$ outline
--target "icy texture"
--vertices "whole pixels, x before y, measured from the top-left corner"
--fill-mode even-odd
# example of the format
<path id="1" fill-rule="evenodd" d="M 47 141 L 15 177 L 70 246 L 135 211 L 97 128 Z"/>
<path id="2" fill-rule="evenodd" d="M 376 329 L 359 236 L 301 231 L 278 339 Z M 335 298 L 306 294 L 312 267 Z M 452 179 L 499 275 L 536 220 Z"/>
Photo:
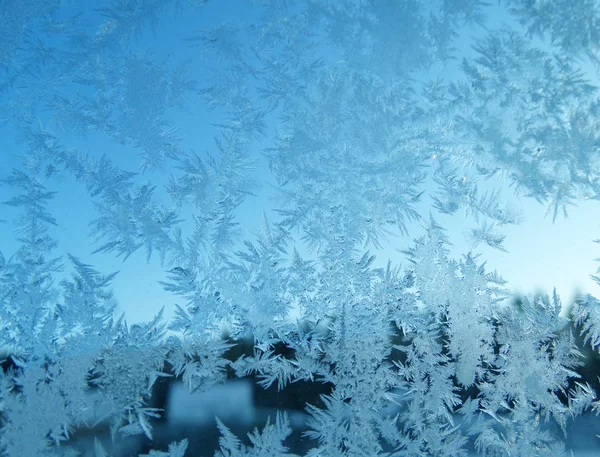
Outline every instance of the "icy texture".
<path id="1" fill-rule="evenodd" d="M 577 202 L 600 198 L 600 104 L 597 75 L 600 13 L 597 2 L 503 0 L 493 5 L 483 1 L 267 0 L 209 2 L 201 0 L 124 0 L 85 2 L 0 0 L 0 120 L 4 138 L 2 192 L 5 209 L 0 266 L 0 454 L 8 456 L 192 456 L 194 435 L 164 440 L 164 405 L 158 394 L 177 381 L 192 393 L 206 391 L 233 378 L 251 378 L 259 388 L 286 392 L 295 382 L 322 393 L 304 401 L 304 424 L 277 410 L 245 436 L 215 417 L 218 446 L 201 452 L 219 457 L 316 456 L 568 456 L 568 432 L 575 417 L 600 411 L 592 362 L 600 347 L 600 301 L 589 294 L 578 297 L 565 313 L 558 294 L 516 297 L 475 251 L 453 259 L 440 218 L 465 212 L 466 236 L 475 248 L 505 250 L 505 229 L 523 219 L 506 192 L 545 204 L 551 224 Z M 144 303 L 119 303 L 111 286 L 119 274 L 90 265 L 110 265 L 116 257 L 133 278 L 139 255 L 161 273 L 141 280 L 160 285 L 172 300 L 150 322 L 128 324 L 116 309 L 144 308 Z M 402 266 L 393 259 L 382 269 L 375 254 L 390 256 L 398 239 L 412 239 Z M 81 221 L 90 227 L 79 245 Z M 193 152 L 193 144 L 210 151 Z"/>

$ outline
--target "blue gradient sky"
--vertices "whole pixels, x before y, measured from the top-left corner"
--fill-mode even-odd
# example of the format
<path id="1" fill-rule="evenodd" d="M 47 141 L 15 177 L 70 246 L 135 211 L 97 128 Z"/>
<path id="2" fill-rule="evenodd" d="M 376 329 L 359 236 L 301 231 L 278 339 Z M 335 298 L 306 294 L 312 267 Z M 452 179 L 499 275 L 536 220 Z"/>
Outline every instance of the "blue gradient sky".
<path id="1" fill-rule="evenodd" d="M 576 291 L 600 295 L 600 288 L 588 275 L 595 273 L 598 263 L 593 260 L 600 256 L 600 245 L 592 241 L 600 237 L 600 201 L 583 201 L 571 209 L 567 219 L 559 216 L 553 224 L 551 216 L 545 217 L 545 208 L 533 199 L 517 199 L 505 191 L 505 195 L 521 208 L 524 220 L 520 225 L 504 227 L 506 253 L 481 246 L 475 249 L 487 263 L 489 269 L 496 269 L 508 282 L 507 286 L 516 293 L 550 292 L 555 286 L 565 302 L 571 300 Z M 67 174 L 63 173 L 46 184 L 57 194 L 49 209 L 60 223 L 51 233 L 59 242 L 57 255 L 72 254 L 105 274 L 121 270 L 113 283 L 115 295 L 129 323 L 151 319 L 164 305 L 167 319 L 181 300 L 163 291 L 157 281 L 166 279 L 156 254 L 147 264 L 145 251 L 141 250 L 124 262 L 111 255 L 90 253 L 99 246 L 90 244 L 88 223 L 98 216 L 83 185 Z M 207 64 L 216 64 L 202 59 L 200 50 L 183 41 L 196 30 L 205 29 L 213 24 L 249 19 L 246 2 L 216 1 L 209 3 L 195 15 L 166 14 L 155 36 L 148 34 L 132 47 L 151 51 L 157 56 L 171 59 L 173 63 L 190 58 L 194 77 L 201 80 Z M 237 215 L 246 237 L 252 240 L 259 231 L 263 210 L 272 220 L 276 220 L 271 175 L 258 147 L 252 152 L 256 159 L 255 176 L 262 184 L 256 195 L 243 204 Z M 172 113 L 171 120 L 178 126 L 183 150 L 193 150 L 200 154 L 215 151 L 213 137 L 218 131 L 210 124 L 216 120 L 214 115 L 193 103 L 185 111 Z M 427 183 L 426 193 L 418 207 L 425 221 L 431 211 L 435 219 L 445 228 L 452 243 L 451 254 L 457 258 L 473 249 L 466 232 L 475 226 L 474 221 L 460 212 L 452 217 L 437 214 L 431 206 L 431 194 L 437 190 Z M 97 157 L 106 154 L 123 169 L 136 172 L 141 161 L 134 148 L 119 145 L 97 134 L 92 134 L 85 139 L 67 137 L 70 144 Z M 0 124 L 2 176 L 8 174 L 13 167 L 22 167 L 21 156 L 28 154 L 26 144 L 19 143 L 17 133 L 9 126 Z M 391 239 L 388 245 L 378 251 L 378 263 L 383 265 L 389 259 L 398 264 L 404 262 L 405 256 L 400 251 L 407 248 L 414 238 L 425 233 L 420 222 L 409 225 L 410 236 Z M 13 208 L 2 207 L 0 219 L 9 220 L 0 226 L 0 249 L 8 259 L 17 249 L 12 222 L 17 214 Z M 156 172 L 139 176 L 139 182 L 148 181 L 161 187 L 167 179 Z M 9 199 L 14 192 L 3 185 L 0 189 L 0 202 Z M 507 183 L 489 182 L 485 186 L 507 188 Z M 452 74 L 456 68 L 439 68 L 439 73 Z M 469 40 L 461 37 L 460 46 L 468 46 Z M 93 5 L 86 2 L 90 11 Z"/>

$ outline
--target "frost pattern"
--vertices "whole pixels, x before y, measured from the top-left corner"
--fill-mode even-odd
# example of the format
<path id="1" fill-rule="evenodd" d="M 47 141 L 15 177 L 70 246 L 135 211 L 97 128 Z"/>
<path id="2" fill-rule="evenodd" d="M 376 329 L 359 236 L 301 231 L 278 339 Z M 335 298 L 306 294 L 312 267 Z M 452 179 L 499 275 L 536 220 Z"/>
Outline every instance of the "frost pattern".
<path id="1" fill-rule="evenodd" d="M 0 1 L 0 126 L 13 144 L 4 146 L 9 168 L 2 173 L 1 190 L 6 212 L 0 268 L 0 454 L 8 456 L 191 456 L 191 437 L 158 442 L 165 414 L 158 392 L 179 381 L 193 394 L 237 378 L 250 378 L 261 388 L 287 392 L 295 383 L 321 393 L 304 403 L 303 426 L 280 410 L 244 437 L 215 417 L 220 438 L 214 456 L 452 456 L 569 456 L 565 440 L 575 417 L 599 411 L 598 382 L 584 367 L 600 347 L 600 304 L 592 295 L 579 296 L 566 315 L 558 294 L 514 297 L 499 273 L 489 271 L 475 250 L 452 259 L 449 239 L 438 220 L 464 212 L 473 250 L 488 247 L 506 252 L 504 227 L 521 223 L 522 213 L 506 196 L 508 187 L 520 198 L 533 198 L 545 205 L 553 222 L 579 201 L 600 198 L 598 73 L 599 7 L 593 2 L 502 0 L 495 6 L 483 1 L 255 0 L 236 5 L 242 13 L 221 24 L 222 4 L 200 0 L 110 0 L 96 9 L 74 2 Z M 147 263 L 159 261 L 159 284 L 172 298 L 168 321 L 160 311 L 150 322 L 129 324 L 119 314 L 113 283 L 123 272 L 103 273 L 93 267 L 118 257 L 126 274 L 141 253 Z M 414 240 L 403 253 L 407 265 L 379 266 L 375 251 L 391 250 L 399 236 Z M 87 246 L 73 253 L 68 238 L 78 236 L 74 215 L 89 224 Z M 153 45 L 152 36 L 181 40 L 167 50 Z M 207 138 L 202 154 L 191 149 L 197 137 Z M 274 198 L 276 208 L 255 202 L 266 195 Z M 75 195 L 90 206 L 80 216 Z M 208 25 L 199 30 L 190 25 L 189 16 Z"/>

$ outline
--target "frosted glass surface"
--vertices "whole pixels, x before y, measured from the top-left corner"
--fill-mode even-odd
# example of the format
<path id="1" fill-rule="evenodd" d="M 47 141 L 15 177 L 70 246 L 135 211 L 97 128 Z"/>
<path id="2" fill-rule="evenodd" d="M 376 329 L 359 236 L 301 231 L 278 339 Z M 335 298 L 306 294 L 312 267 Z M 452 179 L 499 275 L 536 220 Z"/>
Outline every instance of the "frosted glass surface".
<path id="1" fill-rule="evenodd" d="M 93 0 L 0 0 L 0 405 L 0 455 L 22 456 L 217 456 L 595 456 L 600 448 L 600 268 L 600 3 L 596 0 Z"/>

